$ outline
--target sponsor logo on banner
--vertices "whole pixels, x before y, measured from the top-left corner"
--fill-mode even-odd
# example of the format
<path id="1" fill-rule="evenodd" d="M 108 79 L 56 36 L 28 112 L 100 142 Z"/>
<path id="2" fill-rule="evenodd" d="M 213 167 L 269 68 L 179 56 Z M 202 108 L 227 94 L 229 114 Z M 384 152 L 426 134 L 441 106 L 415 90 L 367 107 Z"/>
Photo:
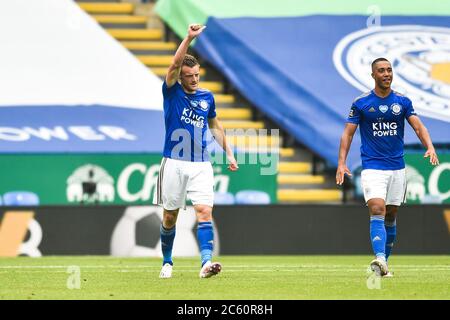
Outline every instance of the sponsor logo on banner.
<path id="1" fill-rule="evenodd" d="M 450 162 L 444 162 L 433 168 L 427 177 L 424 177 L 417 168 L 411 165 L 406 165 L 406 170 L 407 188 L 406 199 L 414 202 L 425 203 L 446 203 L 450 198 L 450 191 L 448 181 L 448 177 L 450 170 Z"/>
<path id="2" fill-rule="evenodd" d="M 115 180 L 110 173 L 100 166 L 92 164 L 87 164 L 77 168 L 74 171 L 67 179 L 67 185 L 66 194 L 68 202 L 85 203 L 106 203 L 115 201 L 116 196 L 121 200 L 128 203 L 132 203 L 141 201 L 146 202 L 152 200 L 156 188 L 160 166 L 160 164 L 149 165 L 142 163 L 131 163 L 120 171 L 117 177 L 117 185 L 115 185 Z M 214 190 L 224 193 L 229 191 L 230 177 L 222 172 L 220 167 L 214 167 Z M 131 180 L 140 177 L 142 181 L 139 185 L 132 185 Z"/>
<path id="3" fill-rule="evenodd" d="M 137 136 L 129 133 L 125 128 L 114 126 L 101 125 L 96 127 L 94 126 L 69 126 L 57 125 L 59 126 L 47 127 L 46 126 L 32 127 L 28 126 L 24 127 L 0 126 L 0 141 L 19 142 L 24 142 L 30 140 L 37 139 L 43 141 L 73 141 L 74 139 L 86 141 L 95 141 L 102 142 L 110 140 L 115 141 L 123 140 L 134 141 L 138 140 Z"/>
<path id="4" fill-rule="evenodd" d="M 32 257 L 40 257 L 41 253 L 38 248 L 42 239 L 42 229 L 39 223 L 34 218 L 34 211 L 7 211 L 3 216 L 3 218 L 0 222 L 0 257 L 13 257 L 21 255 L 24 255 Z M 27 233 L 29 234 L 28 239 L 26 239 Z"/>
<path id="5" fill-rule="evenodd" d="M 114 187 L 114 180 L 108 173 L 106 170 L 99 166 L 91 164 L 87 164 L 78 168 L 77 168 L 67 180 L 67 186 L 66 193 L 68 202 L 110 202 L 114 201 L 115 192 Z"/>
<path id="6" fill-rule="evenodd" d="M 423 176 L 413 167 L 409 165 L 406 165 L 406 172 L 407 188 L 406 199 L 414 201 L 417 200 L 419 201 L 424 198 L 426 191 L 425 184 L 425 180 Z"/>
<path id="7" fill-rule="evenodd" d="M 371 63 L 375 58 L 384 57 L 391 61 L 394 71 L 394 80 L 391 87 L 411 99 L 418 114 L 444 121 L 450 122 L 450 28 L 424 26 L 400 25 L 375 27 L 359 30 L 344 37 L 336 46 L 333 55 L 333 59 L 335 66 L 342 77 L 355 87 L 362 91 L 366 91 L 374 86 L 370 70 Z"/>

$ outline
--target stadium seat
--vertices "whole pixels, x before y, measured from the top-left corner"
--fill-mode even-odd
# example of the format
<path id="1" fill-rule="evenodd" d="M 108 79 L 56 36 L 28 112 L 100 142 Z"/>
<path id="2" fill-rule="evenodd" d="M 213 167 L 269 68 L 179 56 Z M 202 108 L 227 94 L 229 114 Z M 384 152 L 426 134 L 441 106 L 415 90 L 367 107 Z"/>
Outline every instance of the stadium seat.
<path id="1" fill-rule="evenodd" d="M 266 192 L 254 190 L 242 190 L 237 193 L 235 197 L 236 201 L 236 204 L 270 204 L 271 200 L 270 201 L 270 197 Z"/>
<path id="2" fill-rule="evenodd" d="M 3 199 L 3 205 L 8 206 L 32 206 L 39 205 L 39 198 L 35 193 L 27 191 L 12 191 L 4 194 Z"/>
<path id="3" fill-rule="evenodd" d="M 235 198 L 233 194 L 229 192 L 215 192 L 214 197 L 214 204 L 221 205 L 231 205 L 235 204 Z"/>
<path id="4" fill-rule="evenodd" d="M 442 203 L 442 199 L 438 196 L 437 195 L 425 194 L 421 200 L 421 203 L 424 204 L 440 204 Z"/>

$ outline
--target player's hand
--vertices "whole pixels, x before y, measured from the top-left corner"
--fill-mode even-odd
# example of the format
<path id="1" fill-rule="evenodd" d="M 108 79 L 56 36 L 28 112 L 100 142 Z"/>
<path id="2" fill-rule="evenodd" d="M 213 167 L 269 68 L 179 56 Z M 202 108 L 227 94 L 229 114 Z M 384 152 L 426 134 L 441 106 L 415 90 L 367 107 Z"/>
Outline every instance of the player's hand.
<path id="1" fill-rule="evenodd" d="M 188 28 L 188 36 L 192 39 L 198 36 L 198 35 L 207 27 L 200 24 L 190 24 Z"/>
<path id="2" fill-rule="evenodd" d="M 424 158 L 430 158 L 430 163 L 433 165 L 439 165 L 439 161 L 436 153 L 434 149 L 428 149 L 424 155 Z"/>
<path id="3" fill-rule="evenodd" d="M 338 185 L 342 185 L 344 181 L 344 177 L 346 173 L 350 178 L 352 176 L 351 172 L 345 164 L 338 166 L 336 174 L 336 182 Z"/>
<path id="4" fill-rule="evenodd" d="M 228 169 L 231 171 L 236 171 L 240 168 L 239 167 L 235 158 L 233 157 L 235 156 L 229 156 L 228 158 L 229 164 Z"/>

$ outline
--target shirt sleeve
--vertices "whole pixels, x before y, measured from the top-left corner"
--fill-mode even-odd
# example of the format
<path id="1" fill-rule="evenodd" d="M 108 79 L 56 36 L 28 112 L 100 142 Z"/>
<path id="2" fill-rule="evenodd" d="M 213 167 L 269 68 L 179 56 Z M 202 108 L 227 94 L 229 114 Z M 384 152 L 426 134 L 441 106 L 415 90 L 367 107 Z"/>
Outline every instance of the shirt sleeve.
<path id="1" fill-rule="evenodd" d="M 404 100 L 404 106 L 406 110 L 405 111 L 405 117 L 406 119 L 413 115 L 417 115 L 412 104 L 412 102 L 409 98 L 405 97 Z"/>
<path id="2" fill-rule="evenodd" d="M 211 93 L 211 103 L 208 114 L 208 118 L 215 118 L 216 116 L 216 109 L 214 96 Z"/>
<path id="3" fill-rule="evenodd" d="M 359 108 L 354 104 L 352 104 L 347 120 L 347 122 L 355 124 L 359 124 L 360 122 L 361 114 Z"/>
<path id="4" fill-rule="evenodd" d="M 179 84 L 177 81 L 173 86 L 169 87 L 168 88 L 166 81 L 164 80 L 162 87 L 162 91 L 164 99 L 165 98 L 167 98 L 171 96 L 175 93 L 177 86 L 179 86 Z"/>

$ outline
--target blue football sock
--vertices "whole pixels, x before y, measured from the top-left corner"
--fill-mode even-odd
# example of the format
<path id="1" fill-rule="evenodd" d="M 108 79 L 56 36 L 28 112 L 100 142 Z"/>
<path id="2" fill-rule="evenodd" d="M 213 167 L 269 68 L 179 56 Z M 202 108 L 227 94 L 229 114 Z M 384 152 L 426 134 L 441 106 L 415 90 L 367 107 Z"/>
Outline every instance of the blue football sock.
<path id="1" fill-rule="evenodd" d="M 169 229 L 164 228 L 162 224 L 161 223 L 160 230 L 161 245 L 163 256 L 163 265 L 167 263 L 173 265 L 172 256 L 172 252 L 173 244 L 176 232 L 176 227 L 174 226 L 173 228 Z"/>
<path id="2" fill-rule="evenodd" d="M 198 225 L 197 236 L 199 244 L 201 256 L 201 265 L 203 266 L 207 261 L 211 261 L 212 257 L 214 235 L 212 222 L 200 222 Z"/>
<path id="3" fill-rule="evenodd" d="M 386 260 L 388 259 L 391 253 L 392 249 L 396 236 L 396 220 L 395 220 L 391 222 L 385 222 L 386 235 L 386 246 L 385 248 Z"/>
<path id="4" fill-rule="evenodd" d="M 371 216 L 370 221 L 370 235 L 373 249 L 375 256 L 385 258 L 386 235 L 386 231 L 384 223 L 384 216 Z"/>

